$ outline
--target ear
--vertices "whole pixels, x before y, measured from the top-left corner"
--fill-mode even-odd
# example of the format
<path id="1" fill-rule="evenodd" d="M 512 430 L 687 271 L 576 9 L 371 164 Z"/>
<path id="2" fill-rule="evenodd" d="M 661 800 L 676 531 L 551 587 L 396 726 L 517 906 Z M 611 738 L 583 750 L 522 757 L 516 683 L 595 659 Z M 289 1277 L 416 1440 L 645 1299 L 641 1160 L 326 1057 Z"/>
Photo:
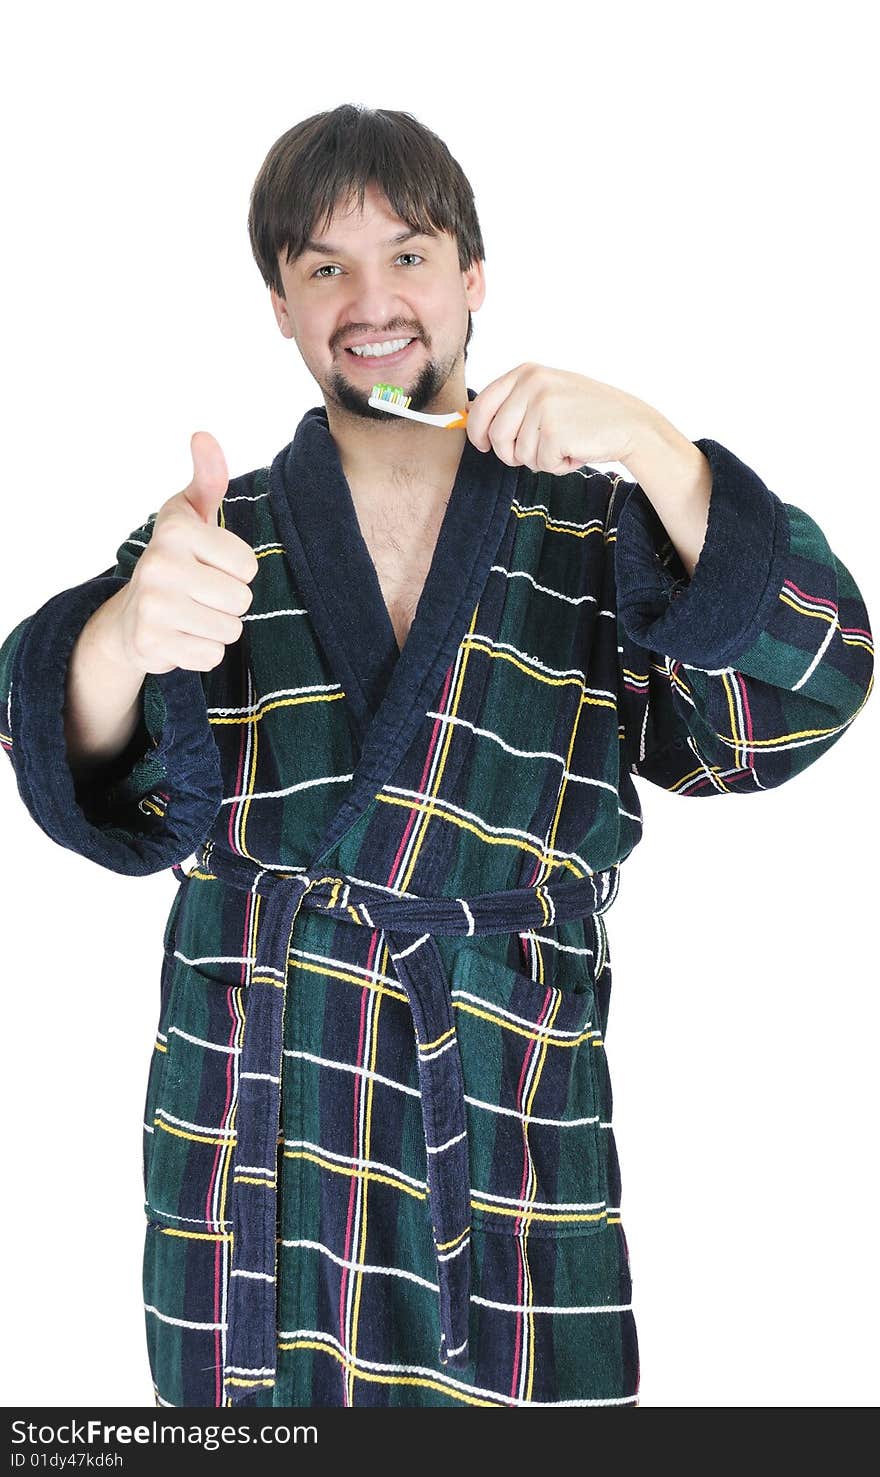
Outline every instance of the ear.
<path id="1" fill-rule="evenodd" d="M 462 275 L 467 305 L 470 311 L 477 311 L 482 304 L 485 296 L 486 288 L 483 261 L 475 260 Z"/>
<path id="2" fill-rule="evenodd" d="M 272 306 L 275 317 L 282 335 L 287 338 L 293 338 L 293 333 L 285 297 L 279 295 L 274 288 L 270 287 L 269 292 Z"/>

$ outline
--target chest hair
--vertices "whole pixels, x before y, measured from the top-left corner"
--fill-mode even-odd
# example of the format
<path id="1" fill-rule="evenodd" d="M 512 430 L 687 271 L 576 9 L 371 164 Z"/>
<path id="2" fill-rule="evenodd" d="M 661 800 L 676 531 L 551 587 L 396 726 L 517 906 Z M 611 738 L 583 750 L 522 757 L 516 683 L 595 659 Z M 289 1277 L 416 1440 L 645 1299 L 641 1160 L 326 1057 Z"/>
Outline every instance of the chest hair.
<path id="1" fill-rule="evenodd" d="M 406 639 L 430 568 L 451 489 L 430 484 L 418 484 L 408 478 L 392 478 L 380 492 L 352 490 L 360 528 L 375 568 L 380 588 L 400 646 Z"/>

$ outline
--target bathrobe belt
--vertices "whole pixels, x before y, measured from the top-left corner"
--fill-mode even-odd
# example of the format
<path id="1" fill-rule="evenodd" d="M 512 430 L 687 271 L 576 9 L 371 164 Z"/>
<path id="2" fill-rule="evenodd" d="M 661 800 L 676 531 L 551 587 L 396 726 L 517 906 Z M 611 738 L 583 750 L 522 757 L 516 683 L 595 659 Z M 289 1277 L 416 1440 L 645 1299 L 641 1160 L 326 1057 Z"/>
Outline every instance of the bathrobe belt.
<path id="1" fill-rule="evenodd" d="M 233 1171 L 232 1253 L 227 1306 L 226 1399 L 229 1404 L 239 1403 L 255 1390 L 275 1385 L 277 1352 L 277 1181 L 281 1118 L 283 1027 L 290 941 L 300 907 L 319 910 L 336 919 L 372 929 L 384 929 L 394 970 L 412 1011 L 416 1037 L 430 1209 L 437 1264 L 439 1294 L 440 1362 L 455 1369 L 467 1366 L 470 1295 L 470 1182 L 464 1085 L 446 970 L 433 935 L 479 936 L 552 927 L 554 923 L 606 911 L 617 893 L 618 866 L 571 883 L 547 884 L 460 899 L 396 894 L 323 869 L 287 872 L 262 868 L 248 859 L 217 848 L 209 840 L 196 855 L 196 874 L 219 879 L 266 898 L 257 935 L 257 955 L 250 975 L 241 1053 Z"/>

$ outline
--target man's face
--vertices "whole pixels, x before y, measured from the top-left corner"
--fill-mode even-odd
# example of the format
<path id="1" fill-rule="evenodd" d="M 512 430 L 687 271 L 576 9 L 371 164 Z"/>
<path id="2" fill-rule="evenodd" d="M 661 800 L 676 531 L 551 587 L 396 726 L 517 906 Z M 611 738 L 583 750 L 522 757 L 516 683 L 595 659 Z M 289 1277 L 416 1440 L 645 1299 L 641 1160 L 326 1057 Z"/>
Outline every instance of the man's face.
<path id="1" fill-rule="evenodd" d="M 428 409 L 455 375 L 457 396 L 464 397 L 463 358 L 469 311 L 478 309 L 486 292 L 481 262 L 461 272 L 455 239 L 446 232 L 430 235 L 414 234 L 394 212 L 376 185 L 371 182 L 366 188 L 363 211 L 355 210 L 356 201 L 339 202 L 325 232 L 290 264 L 278 255 L 284 297 L 270 290 L 275 315 L 284 336 L 294 338 L 308 368 L 329 401 L 365 419 L 403 422 L 367 404 L 374 382 L 398 385 L 412 396 L 411 409 Z M 350 344 L 375 344 L 403 338 L 414 340 L 400 353 L 386 356 L 358 356 L 350 351 Z"/>

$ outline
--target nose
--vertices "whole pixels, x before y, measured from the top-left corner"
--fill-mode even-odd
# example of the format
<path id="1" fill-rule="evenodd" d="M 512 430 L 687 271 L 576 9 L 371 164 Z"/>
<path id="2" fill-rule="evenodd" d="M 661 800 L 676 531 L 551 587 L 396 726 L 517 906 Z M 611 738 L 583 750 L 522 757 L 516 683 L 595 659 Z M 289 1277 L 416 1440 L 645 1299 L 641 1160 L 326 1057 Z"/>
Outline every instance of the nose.
<path id="1" fill-rule="evenodd" d="M 375 271 L 352 272 L 349 291 L 345 305 L 345 318 L 348 324 L 359 331 L 399 332 L 402 336 L 406 333 L 412 334 L 413 313 L 401 299 L 396 284 L 390 284 L 383 273 Z"/>

